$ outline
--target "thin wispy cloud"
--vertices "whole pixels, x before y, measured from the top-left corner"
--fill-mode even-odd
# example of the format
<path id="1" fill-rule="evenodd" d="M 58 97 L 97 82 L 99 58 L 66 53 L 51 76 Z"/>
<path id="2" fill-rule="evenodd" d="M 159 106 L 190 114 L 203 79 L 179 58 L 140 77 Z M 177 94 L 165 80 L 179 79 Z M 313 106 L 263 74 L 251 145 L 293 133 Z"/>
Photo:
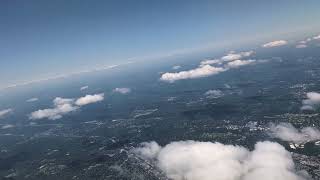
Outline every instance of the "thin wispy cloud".
<path id="1" fill-rule="evenodd" d="M 34 102 L 40 100 L 37 98 L 31 98 L 26 101 L 27 102 Z"/>
<path id="2" fill-rule="evenodd" d="M 7 125 L 4 125 L 0 128 L 3 129 L 7 129 L 14 128 L 16 126 L 9 124 L 5 124 Z"/>
<path id="3" fill-rule="evenodd" d="M 13 112 L 13 109 L 9 108 L 7 109 L 0 110 L 0 118 L 2 118 L 9 114 Z"/>
<path id="4" fill-rule="evenodd" d="M 179 65 L 175 65 L 177 66 L 173 66 L 172 69 L 175 70 L 180 69 L 182 67 Z"/>
<path id="5" fill-rule="evenodd" d="M 35 120 L 48 118 L 46 119 L 54 120 L 62 118 L 64 114 L 65 115 L 69 113 L 73 112 L 77 110 L 82 106 L 101 101 L 104 99 L 104 94 L 97 94 L 93 95 L 87 95 L 83 97 L 81 97 L 75 100 L 76 99 L 71 99 L 58 97 L 53 100 L 53 106 L 52 108 L 42 109 L 32 112 L 29 116 L 30 119 Z"/>
<path id="6" fill-rule="evenodd" d="M 283 40 L 277 40 L 275 41 L 269 42 L 265 44 L 262 45 L 262 47 L 267 48 L 276 47 L 283 46 L 287 44 L 287 41 Z"/>
<path id="7" fill-rule="evenodd" d="M 270 135 L 274 137 L 278 138 L 284 141 L 292 142 L 300 144 L 301 143 L 307 143 L 305 142 L 320 140 L 320 130 L 314 127 L 305 127 L 301 129 L 299 129 L 295 128 L 292 124 L 288 123 L 281 123 L 276 125 L 275 124 L 271 124 L 270 127 Z"/>
<path id="8" fill-rule="evenodd" d="M 305 40 L 299 41 L 297 45 L 296 44 L 296 48 L 304 48 L 308 47 L 309 42 L 316 41 L 314 40 L 319 40 L 320 38 L 320 33 L 319 35 L 307 38 Z"/>
<path id="9" fill-rule="evenodd" d="M 131 89 L 129 88 L 117 88 L 113 89 L 113 92 L 123 94 L 127 94 L 131 92 Z"/>
<path id="10" fill-rule="evenodd" d="M 309 47 L 305 44 L 300 44 L 296 45 L 296 48 L 304 48 Z"/>
<path id="11" fill-rule="evenodd" d="M 147 143 L 143 143 L 142 147 L 133 149 L 132 152 L 142 158 L 149 161 L 157 166 L 161 170 L 162 170 L 169 179 L 176 180 L 254 180 L 260 179 L 263 180 L 302 180 L 307 179 L 295 170 L 295 165 L 290 153 L 284 147 L 277 143 L 266 141 L 257 143 L 252 151 L 240 146 L 226 145 L 219 143 L 191 141 L 179 141 L 177 142 L 172 142 L 163 147 L 154 142 Z"/>
<path id="12" fill-rule="evenodd" d="M 127 65 L 133 63 L 132 61 L 129 61 L 127 62 L 114 65 L 104 66 L 87 70 L 85 70 L 73 72 L 66 74 L 62 74 L 46 78 L 44 78 L 28 81 L 20 83 L 13 84 L 2 88 L 0 88 L 0 90 L 5 89 L 13 88 L 15 87 L 28 85 L 36 83 L 40 83 L 41 82 L 53 80 L 66 78 L 71 76 L 78 75 L 86 73 L 89 73 L 101 71 L 112 69 L 125 65 Z"/>
<path id="13" fill-rule="evenodd" d="M 89 86 L 84 86 L 79 89 L 82 91 L 83 91 L 89 88 Z"/>

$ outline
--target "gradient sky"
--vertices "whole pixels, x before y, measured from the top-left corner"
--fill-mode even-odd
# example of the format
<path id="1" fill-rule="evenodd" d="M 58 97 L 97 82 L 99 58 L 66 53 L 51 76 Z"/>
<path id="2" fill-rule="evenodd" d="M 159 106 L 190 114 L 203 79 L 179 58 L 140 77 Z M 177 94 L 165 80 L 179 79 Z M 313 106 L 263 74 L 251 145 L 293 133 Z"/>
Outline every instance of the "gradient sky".
<path id="1" fill-rule="evenodd" d="M 62 0 L 0 0 L 0 88 L 14 84 L 74 72 L 91 69 L 103 65 L 109 65 L 123 63 L 134 57 L 141 57 L 171 52 L 181 49 L 202 47 L 208 44 L 230 43 L 244 41 L 266 36 L 270 37 L 282 33 L 300 31 L 307 29 L 313 30 L 320 27 L 318 20 L 320 16 L 320 0 L 269 0 L 265 1 L 251 0 L 167 0 Z"/>

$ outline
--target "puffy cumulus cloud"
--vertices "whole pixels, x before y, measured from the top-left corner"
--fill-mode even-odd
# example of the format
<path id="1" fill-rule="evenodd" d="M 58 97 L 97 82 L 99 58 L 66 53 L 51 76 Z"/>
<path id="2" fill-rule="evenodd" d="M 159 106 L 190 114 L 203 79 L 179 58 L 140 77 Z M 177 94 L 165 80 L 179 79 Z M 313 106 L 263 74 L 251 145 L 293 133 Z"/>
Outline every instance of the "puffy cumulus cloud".
<path id="1" fill-rule="evenodd" d="M 75 111 L 81 107 L 79 106 L 82 106 L 93 103 L 101 101 L 104 99 L 104 94 L 96 94 L 94 95 L 87 95 L 83 97 L 78 98 L 77 100 L 65 98 L 57 97 L 53 100 L 53 108 L 41 109 L 33 112 L 29 115 L 29 119 L 30 119 L 34 120 L 48 118 L 46 119 L 54 120 L 62 118 L 62 116 L 71 112 Z"/>
<path id="2" fill-rule="evenodd" d="M 273 41 L 262 45 L 262 47 L 268 48 L 282 46 L 287 44 L 287 41 L 283 40 L 275 40 L 277 41 Z"/>
<path id="3" fill-rule="evenodd" d="M 308 98 L 302 101 L 302 105 L 301 110 L 314 110 L 320 103 L 320 93 L 314 92 L 308 92 L 306 95 L 307 97 Z"/>
<path id="4" fill-rule="evenodd" d="M 173 66 L 172 69 L 176 70 L 181 68 L 181 66 L 177 65 L 175 66 Z"/>
<path id="5" fill-rule="evenodd" d="M 4 116 L 8 115 L 8 114 L 13 112 L 13 109 L 9 108 L 10 109 L 6 109 L 0 110 L 0 118 L 4 117 Z"/>
<path id="6" fill-rule="evenodd" d="M 221 67 L 216 67 L 209 65 L 203 65 L 205 66 L 201 66 L 195 69 L 192 69 L 187 71 L 183 71 L 175 73 L 165 73 L 161 76 L 160 80 L 169 82 L 173 82 L 179 80 L 188 79 L 192 79 L 210 76 L 210 75 L 214 75 L 225 71 L 227 69 L 225 69 Z"/>
<path id="7" fill-rule="evenodd" d="M 87 95 L 76 100 L 75 104 L 79 106 L 81 106 L 93 103 L 99 102 L 103 100 L 104 100 L 104 95 L 102 92 L 101 94 Z"/>
<path id="8" fill-rule="evenodd" d="M 242 66 L 251 64 L 257 61 L 255 60 L 233 60 L 235 61 L 228 62 L 226 66 L 227 67 L 232 68 L 236 68 Z"/>
<path id="9" fill-rule="evenodd" d="M 51 120 L 54 120 L 62 118 L 63 115 L 69 113 L 78 109 L 78 107 L 73 105 L 73 99 L 67 99 L 59 97 L 58 97 L 53 100 L 54 107 L 53 108 L 43 109 L 35 111 L 30 114 L 29 118 L 34 120 L 39 119 L 47 118 Z"/>
<path id="10" fill-rule="evenodd" d="M 201 61 L 199 66 L 197 68 L 185 71 L 175 72 L 172 73 L 168 72 L 161 75 L 160 80 L 168 82 L 174 82 L 178 80 L 188 79 L 192 79 L 210 76 L 215 75 L 228 70 L 231 68 L 236 68 L 242 66 L 251 64 L 257 61 L 255 60 L 241 60 L 241 58 L 245 58 L 250 56 L 255 53 L 253 52 L 255 51 L 247 51 L 243 52 L 235 53 L 237 52 L 231 52 L 225 56 L 224 56 L 219 59 L 209 59 Z"/>
<path id="11" fill-rule="evenodd" d="M 156 142 L 147 143 L 143 143 L 141 148 L 135 148 L 132 152 L 143 158 L 151 161 L 156 164 L 158 168 L 164 172 L 168 178 L 175 180 L 252 180 L 260 179 L 263 180 L 301 180 L 306 179 L 298 174 L 295 170 L 295 166 L 290 153 L 283 148 L 280 144 L 266 141 L 257 143 L 252 151 L 240 146 L 226 145 L 219 143 L 206 142 L 188 141 L 180 141 L 178 142 L 173 142 L 163 147 L 159 146 Z"/>
<path id="12" fill-rule="evenodd" d="M 300 129 L 295 128 L 292 124 L 288 123 L 281 123 L 277 125 L 273 124 L 270 125 L 270 135 L 274 137 L 278 138 L 284 141 L 287 141 L 297 143 L 307 143 L 305 142 L 320 140 L 320 132 L 317 128 L 313 127 L 305 127 L 299 130 Z"/>
<path id="13" fill-rule="evenodd" d="M 131 92 L 131 89 L 129 88 L 116 88 L 112 91 L 114 92 L 122 94 L 127 94 Z"/>
<path id="14" fill-rule="evenodd" d="M 222 57 L 221 59 L 225 61 L 230 61 L 237 60 L 247 57 L 252 56 L 250 55 L 254 54 L 254 51 L 248 51 L 244 52 L 241 52 L 237 53 L 233 52 L 228 54 L 227 55 Z"/>
<path id="15" fill-rule="evenodd" d="M 83 91 L 89 88 L 89 86 L 84 86 L 79 89 L 82 91 Z"/>

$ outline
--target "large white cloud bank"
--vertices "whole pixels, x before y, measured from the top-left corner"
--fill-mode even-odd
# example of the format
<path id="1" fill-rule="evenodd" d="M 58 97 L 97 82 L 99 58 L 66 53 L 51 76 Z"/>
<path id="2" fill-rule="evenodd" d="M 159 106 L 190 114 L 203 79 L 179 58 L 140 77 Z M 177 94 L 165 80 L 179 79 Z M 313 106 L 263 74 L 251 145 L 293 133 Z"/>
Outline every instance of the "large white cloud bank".
<path id="1" fill-rule="evenodd" d="M 249 59 L 251 60 L 245 60 L 242 58 L 246 58 L 254 54 L 254 51 L 247 51 L 243 52 L 239 52 L 239 53 L 232 52 L 218 59 L 208 60 L 208 59 L 201 62 L 200 61 L 200 65 L 196 68 L 190 70 L 177 72 L 167 72 L 161 75 L 160 80 L 172 83 L 179 80 L 200 78 L 205 77 L 206 77 L 218 74 L 222 72 L 224 72 L 232 68 L 236 68 L 247 65 L 255 63 L 257 61 L 255 60 Z"/>
<path id="2" fill-rule="evenodd" d="M 258 180 L 302 180 L 307 179 L 306 175 L 299 175 L 304 174 L 296 171 L 295 166 L 290 153 L 286 151 L 284 147 L 277 143 L 266 141 L 257 143 L 252 151 L 240 146 L 226 145 L 219 143 L 206 142 L 188 141 L 180 141 L 178 142 L 173 142 L 163 147 L 159 146 L 156 142 L 144 143 L 143 142 L 142 147 L 134 149 L 133 152 L 139 156 L 156 164 L 158 168 L 164 172 L 168 178 L 175 180 Z"/>
<path id="3" fill-rule="evenodd" d="M 63 116 L 64 115 L 77 110 L 78 109 L 82 106 L 101 101 L 104 99 L 104 95 L 102 92 L 101 94 L 87 95 L 83 97 L 81 97 L 75 100 L 76 99 L 70 99 L 58 97 L 53 100 L 53 108 L 42 109 L 32 112 L 29 117 L 30 119 L 34 120 L 48 118 L 46 119 L 54 120 L 62 118 Z"/>

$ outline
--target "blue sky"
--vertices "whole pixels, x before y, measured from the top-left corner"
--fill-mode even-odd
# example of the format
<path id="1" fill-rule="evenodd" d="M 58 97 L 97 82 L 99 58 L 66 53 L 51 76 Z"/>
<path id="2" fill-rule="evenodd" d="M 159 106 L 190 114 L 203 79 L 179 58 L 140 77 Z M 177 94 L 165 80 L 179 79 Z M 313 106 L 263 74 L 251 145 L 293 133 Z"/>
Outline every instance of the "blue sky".
<path id="1" fill-rule="evenodd" d="M 1 0 L 0 5 L 0 88 L 19 83 L 96 68 L 102 65 L 111 65 L 127 62 L 133 58 L 165 54 L 181 49 L 198 48 L 204 47 L 208 44 L 233 44 L 233 42 L 243 42 L 268 38 L 277 37 L 281 34 L 289 34 L 298 31 L 301 35 L 316 32 L 320 26 L 317 21 L 320 16 L 320 0 L 284 0 L 280 1 L 276 0 L 261 1 L 253 0 L 213 0 L 209 1 L 201 0 L 135 0 L 109 0 L 105 1 L 73 0 L 37 0 L 20 1 L 12 0 Z M 146 57 L 145 61 L 153 61 Z"/>

